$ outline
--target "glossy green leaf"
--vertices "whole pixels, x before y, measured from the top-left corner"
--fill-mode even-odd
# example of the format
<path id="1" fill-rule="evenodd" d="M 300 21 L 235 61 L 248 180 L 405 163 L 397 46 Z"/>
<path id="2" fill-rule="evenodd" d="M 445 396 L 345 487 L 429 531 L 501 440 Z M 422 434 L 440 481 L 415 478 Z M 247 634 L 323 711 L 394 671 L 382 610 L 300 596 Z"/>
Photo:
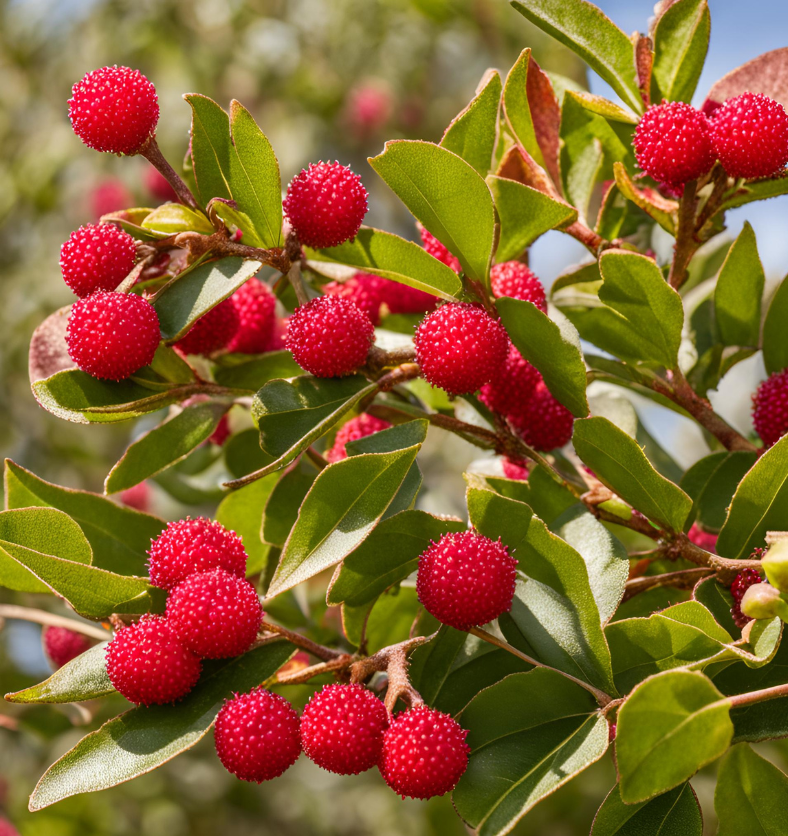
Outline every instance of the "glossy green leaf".
<path id="1" fill-rule="evenodd" d="M 647 801 L 636 804 L 625 804 L 621 797 L 619 784 L 615 786 L 608 795 L 596 815 L 590 836 L 703 836 L 703 819 L 696 795 L 688 782 L 668 792 Z"/>
<path id="2" fill-rule="evenodd" d="M 265 569 L 272 546 L 262 543 L 261 534 L 264 510 L 274 487 L 277 483 L 277 476 L 272 474 L 228 494 L 219 505 L 216 512 L 216 521 L 241 536 L 248 556 L 247 567 L 247 576 L 256 575 Z"/>
<path id="3" fill-rule="evenodd" d="M 469 104 L 451 123 L 446 130 L 439 145 L 458 155 L 477 170 L 484 178 L 492 167 L 492 158 L 497 136 L 497 123 L 502 90 L 501 78 L 498 72 L 493 70 L 488 72 L 477 94 Z"/>
<path id="4" fill-rule="evenodd" d="M 761 302 L 765 281 L 765 276 L 757 248 L 755 235 L 749 223 L 745 221 L 743 229 L 729 251 L 721 269 L 715 288 L 714 301 L 716 319 L 720 340 L 727 346 L 758 346 L 759 342 L 761 315 Z"/>
<path id="5" fill-rule="evenodd" d="M 523 482 L 494 477 L 486 477 L 485 481 L 488 486 L 501 495 L 523 502 L 531 507 L 536 514 L 549 526 L 562 514 L 577 503 L 576 497 L 566 488 L 552 477 L 544 467 L 535 466 L 530 469 L 529 479 Z"/>
<path id="6" fill-rule="evenodd" d="M 754 180 L 743 184 L 736 189 L 732 189 L 726 198 L 722 206 L 722 211 L 738 207 L 756 201 L 777 197 L 788 193 L 788 177 L 782 176 L 760 180 Z"/>
<path id="7" fill-rule="evenodd" d="M 737 628 L 731 614 L 731 608 L 733 604 L 733 600 L 728 589 L 718 582 L 715 577 L 709 577 L 699 582 L 693 590 L 692 599 L 701 603 L 713 614 L 718 624 L 732 636 L 740 634 L 740 628 Z"/>
<path id="8" fill-rule="evenodd" d="M 229 116 L 220 106 L 207 97 L 199 94 L 191 94 L 184 97 L 192 109 L 191 144 L 191 156 L 193 163 L 194 176 L 198 199 L 204 208 L 212 198 L 232 199 L 226 174 L 229 170 L 229 158 L 233 151 L 230 137 Z"/>
<path id="9" fill-rule="evenodd" d="M 740 451 L 736 452 L 721 451 L 704 457 L 696 462 L 686 473 L 680 483 L 682 488 L 693 500 L 692 520 L 700 523 L 704 529 L 714 532 L 719 531 L 724 524 L 728 509 L 737 486 L 757 460 L 757 454 Z"/>
<path id="10" fill-rule="evenodd" d="M 544 166 L 545 162 L 542 151 L 538 143 L 528 98 L 528 74 L 531 57 L 531 48 L 523 50 L 507 76 L 503 92 L 503 111 L 508 127 L 517 141 L 533 159 L 539 165 Z"/>
<path id="11" fill-rule="evenodd" d="M 173 235 L 183 232 L 191 231 L 211 235 L 215 230 L 204 214 L 198 213 L 180 203 L 166 203 L 149 213 L 142 222 L 142 228 L 166 235 Z"/>
<path id="12" fill-rule="evenodd" d="M 269 381 L 278 378 L 289 378 L 303 374 L 303 370 L 298 366 L 288 350 L 270 352 L 259 356 L 237 355 L 229 355 L 222 358 L 222 365 L 215 368 L 214 379 L 219 385 L 256 392 Z"/>
<path id="13" fill-rule="evenodd" d="M 677 0 L 659 17 L 654 34 L 654 59 L 651 84 L 651 98 L 654 103 L 664 100 L 690 102 L 698 82 L 708 49 L 711 22 L 707 0 Z"/>
<path id="14" fill-rule="evenodd" d="M 297 517 L 300 506 L 317 476 L 314 466 L 301 459 L 296 465 L 282 474 L 272 491 L 266 504 L 263 518 L 262 533 L 263 542 L 282 548 Z"/>
<path id="15" fill-rule="evenodd" d="M 788 330 L 784 327 L 788 317 L 788 280 L 783 279 L 772 298 L 764 321 L 762 339 L 763 358 L 767 373 L 772 374 L 788 368 Z"/>

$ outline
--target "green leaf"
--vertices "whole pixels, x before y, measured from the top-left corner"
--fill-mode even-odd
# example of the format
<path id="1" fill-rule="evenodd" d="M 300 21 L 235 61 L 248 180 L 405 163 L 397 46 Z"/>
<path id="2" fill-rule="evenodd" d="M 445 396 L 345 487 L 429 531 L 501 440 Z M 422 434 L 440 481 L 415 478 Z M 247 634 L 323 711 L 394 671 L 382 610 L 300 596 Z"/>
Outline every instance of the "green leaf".
<path id="1" fill-rule="evenodd" d="M 123 783 L 153 770 L 195 745 L 209 732 L 224 699 L 234 692 L 245 692 L 269 679 L 293 652 L 293 645 L 278 641 L 258 648 L 238 658 L 213 663 L 210 672 L 206 671 L 196 688 L 182 701 L 175 705 L 135 708 L 107 722 L 99 730 L 89 734 L 47 770 L 32 793 L 29 809 L 36 811 L 76 794 L 104 789 Z"/>
<path id="2" fill-rule="evenodd" d="M 728 508 L 738 485 L 757 460 L 757 453 L 720 451 L 709 455 L 697 461 L 685 474 L 680 483 L 681 487 L 693 500 L 693 508 L 690 520 L 699 522 L 706 531 L 718 532 L 724 524 Z"/>
<path id="3" fill-rule="evenodd" d="M 417 244 L 388 232 L 362 226 L 355 238 L 336 247 L 320 250 L 306 249 L 310 267 L 321 273 L 333 275 L 332 266 L 336 264 L 348 265 L 362 271 L 374 274 L 438 296 L 451 301 L 462 294 L 462 282 L 454 270 L 437 260 Z"/>
<path id="4" fill-rule="evenodd" d="M 43 480 L 8 459 L 5 464 L 5 485 L 6 507 L 10 509 L 37 506 L 53 507 L 66 513 L 79 525 L 92 548 L 94 566 L 125 574 L 146 575 L 147 552 L 151 541 L 159 535 L 165 526 L 164 520 L 115 503 L 100 495 L 79 490 L 64 488 Z"/>
<path id="5" fill-rule="evenodd" d="M 768 374 L 774 374 L 788 367 L 788 334 L 784 325 L 788 316 L 788 280 L 783 279 L 771 300 L 764 323 L 762 338 L 763 359 Z"/>
<path id="6" fill-rule="evenodd" d="M 368 160 L 371 166 L 398 196 L 415 217 L 459 259 L 464 272 L 472 279 L 489 285 L 489 273 L 494 239 L 495 215 L 492 197 L 486 183 L 470 165 L 452 152 L 428 142 L 404 140 L 388 141 L 383 153 Z"/>
<path id="7" fill-rule="evenodd" d="M 538 516 L 549 526 L 565 511 L 577 503 L 577 499 L 569 490 L 559 483 L 543 467 L 535 466 L 530 469 L 529 479 L 523 482 L 493 477 L 485 477 L 485 483 L 496 492 L 502 495 L 529 505 Z"/>
<path id="8" fill-rule="evenodd" d="M 465 109 L 453 120 L 446 130 L 441 140 L 440 145 L 465 160 L 484 177 L 491 168 L 493 153 L 497 136 L 497 123 L 502 90 L 501 76 L 494 70 L 489 72 L 482 81 L 478 93 Z"/>
<path id="9" fill-rule="evenodd" d="M 761 301 L 765 280 L 765 276 L 757 248 L 755 235 L 749 223 L 745 221 L 742 231 L 727 254 L 718 278 L 714 295 L 715 313 L 720 340 L 727 346 L 758 346 L 759 342 L 761 315 Z"/>
<path id="10" fill-rule="evenodd" d="M 418 445 L 395 452 L 353 456 L 333 464 L 321 471 L 303 502 L 296 521 L 284 546 L 282 556 L 268 591 L 268 596 L 273 597 L 338 563 L 364 541 L 393 500 L 415 459 L 419 449 Z"/>
<path id="11" fill-rule="evenodd" d="M 652 466 L 636 441 L 605 418 L 594 417 L 575 421 L 573 443 L 577 453 L 603 483 L 651 520 L 675 531 L 681 531 L 692 506 L 692 500 L 680 488 L 658 473 Z"/>
<path id="12" fill-rule="evenodd" d="M 202 443 L 209 438 L 228 409 L 229 404 L 220 402 L 205 402 L 186 407 L 176 415 L 143 435 L 129 446 L 121 458 L 112 468 L 105 481 L 105 492 L 109 494 L 116 493 L 138 484 L 184 458 Z"/>
<path id="13" fill-rule="evenodd" d="M 220 359 L 223 365 L 214 368 L 214 379 L 219 385 L 256 392 L 268 381 L 278 378 L 289 378 L 303 374 L 303 370 L 298 366 L 289 351 L 282 350 L 251 357 L 247 355 L 228 355 Z"/>
<path id="14" fill-rule="evenodd" d="M 657 191 L 647 187 L 641 189 L 635 186 L 623 163 L 617 162 L 614 165 L 614 173 L 617 188 L 624 196 L 645 212 L 670 234 L 675 236 L 678 219 L 678 203 L 662 197 Z"/>
<path id="15" fill-rule="evenodd" d="M 282 548 L 296 520 L 299 508 L 317 476 L 314 466 L 302 459 L 295 466 L 282 474 L 274 488 L 265 506 L 262 528 L 262 542 Z"/>
<path id="16" fill-rule="evenodd" d="M 671 671 L 649 678 L 631 694 L 618 713 L 616 751 L 622 800 L 628 804 L 645 801 L 684 782 L 703 766 L 719 757 L 728 748 L 733 731 L 727 702 L 707 677 L 701 674 L 687 671 Z"/>
<path id="17" fill-rule="evenodd" d="M 547 669 L 536 669 L 530 672 L 515 674 L 480 693 L 461 714 L 461 724 L 469 730 L 467 741 L 471 748 L 468 767 L 453 794 L 453 801 L 459 815 L 481 836 L 503 836 L 536 804 L 603 756 L 608 747 L 608 728 L 592 697 L 577 685 Z"/>
<path id="18" fill-rule="evenodd" d="M 595 817 L 591 836 L 653 836 L 657 834 L 664 836 L 703 836 L 703 819 L 696 795 L 688 782 L 648 801 L 637 804 L 624 804 L 618 784 L 609 793 Z"/>
<path id="19" fill-rule="evenodd" d="M 567 319 L 560 314 L 557 321 L 552 320 L 532 303 L 504 297 L 495 301 L 504 325 L 514 344 L 521 354 L 539 370 L 552 395 L 579 418 L 588 415 L 588 404 L 586 396 L 586 372 L 577 331 Z"/>
<path id="20" fill-rule="evenodd" d="M 212 198 L 233 199 L 227 180 L 230 156 L 233 152 L 230 136 L 229 116 L 221 107 L 206 96 L 195 94 L 183 96 L 192 108 L 191 152 L 197 196 L 202 206 L 206 207 Z"/>
<path id="21" fill-rule="evenodd" d="M 654 34 L 654 59 L 651 84 L 651 98 L 655 103 L 663 100 L 691 102 L 705 61 L 708 48 L 711 22 L 707 0 L 677 0 L 659 17 Z"/>
<path id="22" fill-rule="evenodd" d="M 255 481 L 250 484 L 228 494 L 219 505 L 216 514 L 216 521 L 241 536 L 248 556 L 247 567 L 247 577 L 263 572 L 266 567 L 271 546 L 262 542 L 261 531 L 265 506 L 277 482 L 277 475 L 272 475 Z"/>
<path id="23" fill-rule="evenodd" d="M 785 820 L 785 810 L 788 803 L 788 777 L 774 765 L 756 753 L 747 744 L 740 744 L 731 749 L 720 764 L 715 795 L 715 808 L 719 821 L 718 836 L 782 836 L 786 833 Z"/>
<path id="24" fill-rule="evenodd" d="M 722 212 L 756 201 L 780 196 L 788 192 L 788 177 L 784 175 L 778 175 L 772 178 L 761 180 L 750 181 L 731 191 L 721 207 Z"/>
<path id="25" fill-rule="evenodd" d="M 526 48 L 522 52 L 508 74 L 503 92 L 503 112 L 509 129 L 516 140 L 539 166 L 544 166 L 545 162 L 542 151 L 537 140 L 528 97 L 528 73 L 531 56 L 531 48 Z"/>
<path id="26" fill-rule="evenodd" d="M 193 231 L 203 234 L 212 234 L 215 230 L 204 214 L 198 213 L 179 203 L 165 203 L 146 216 L 142 223 L 143 228 L 168 236 L 177 234 L 182 232 Z"/>

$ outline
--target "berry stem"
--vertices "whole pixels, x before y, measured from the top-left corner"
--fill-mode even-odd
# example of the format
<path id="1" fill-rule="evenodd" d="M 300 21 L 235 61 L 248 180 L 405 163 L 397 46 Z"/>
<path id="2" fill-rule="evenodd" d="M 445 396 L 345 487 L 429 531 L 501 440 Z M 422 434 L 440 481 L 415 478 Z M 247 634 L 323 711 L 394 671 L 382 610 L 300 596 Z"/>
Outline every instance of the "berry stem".
<path id="1" fill-rule="evenodd" d="M 46 611 L 8 604 L 0 604 L 0 622 L 5 618 L 28 621 L 48 626 L 62 627 L 100 641 L 105 641 L 111 638 L 108 632 L 96 626 L 53 614 Z"/>
<path id="2" fill-rule="evenodd" d="M 261 631 L 275 634 L 289 641 L 293 644 L 310 653 L 320 659 L 326 662 L 338 659 L 340 657 L 346 655 L 340 651 L 334 650 L 319 644 L 299 634 L 277 625 L 264 621 L 261 624 Z"/>
<path id="3" fill-rule="evenodd" d="M 700 243 L 695 239 L 695 216 L 697 200 L 697 180 L 691 180 L 686 183 L 679 205 L 678 224 L 674 249 L 674 255 L 669 272 L 668 283 L 675 289 L 679 289 L 687 278 L 687 269 L 690 261 Z"/>
<path id="4" fill-rule="evenodd" d="M 323 662 L 289 674 L 277 675 L 276 680 L 278 684 L 301 684 L 307 682 L 314 677 L 325 673 L 340 672 L 346 669 L 353 662 L 353 657 L 348 654 L 345 654 L 329 661 Z"/>
<path id="5" fill-rule="evenodd" d="M 633 578 L 627 581 L 622 603 L 643 592 L 662 587 L 671 587 L 681 589 L 692 589 L 699 580 L 714 574 L 714 570 L 709 567 L 700 567 L 657 575 Z"/>
<path id="6" fill-rule="evenodd" d="M 788 684 L 780 685 L 728 697 L 726 699 L 731 708 L 738 708 L 781 697 L 788 696 Z"/>
<path id="7" fill-rule="evenodd" d="M 151 136 L 139 152 L 141 156 L 145 157 L 165 178 L 172 187 L 181 203 L 198 213 L 204 214 L 188 186 L 172 167 L 161 152 L 155 137 Z"/>

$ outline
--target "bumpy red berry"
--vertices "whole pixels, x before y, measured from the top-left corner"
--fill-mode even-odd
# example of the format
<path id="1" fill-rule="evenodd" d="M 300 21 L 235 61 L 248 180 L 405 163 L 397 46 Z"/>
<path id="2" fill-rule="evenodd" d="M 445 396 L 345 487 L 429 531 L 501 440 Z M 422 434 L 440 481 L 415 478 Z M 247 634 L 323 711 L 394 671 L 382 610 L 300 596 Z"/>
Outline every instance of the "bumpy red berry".
<path id="1" fill-rule="evenodd" d="M 389 724 L 388 712 L 381 701 L 370 691 L 360 685 L 331 684 L 326 686 L 312 697 L 304 709 L 300 722 L 301 739 L 305 754 L 317 765 L 331 772 L 345 775 L 361 773 L 375 766 L 379 759 L 383 735 Z"/>
<path id="2" fill-rule="evenodd" d="M 691 542 L 707 551 L 714 553 L 716 550 L 716 546 L 718 535 L 713 533 L 704 531 L 694 522 L 687 534 Z"/>
<path id="3" fill-rule="evenodd" d="M 119 381 L 127 378 L 143 367 L 151 363 L 160 342 L 160 331 L 158 317 L 154 308 L 148 301 L 134 294 L 99 291 L 87 297 L 79 300 L 73 305 L 68 318 L 66 339 L 69 356 L 81 370 L 96 378 Z"/>
<path id="4" fill-rule="evenodd" d="M 219 421 L 213 433 L 209 436 L 208 441 L 211 443 L 221 447 L 225 444 L 231 433 L 228 416 L 224 414 Z"/>
<path id="5" fill-rule="evenodd" d="M 335 296 L 324 296 L 311 300 L 308 304 L 298 307 L 290 317 L 285 342 L 297 363 L 304 369 L 317 377 L 336 377 L 350 374 L 363 364 L 374 339 L 374 327 L 368 316 L 351 300 Z"/>
<path id="6" fill-rule="evenodd" d="M 169 594 L 166 610 L 167 617 L 174 630 L 186 647 L 202 658 L 226 658 L 240 655 L 248 650 L 258 634 L 263 614 L 257 593 L 251 583 L 220 568 L 203 573 L 190 575 Z"/>
<path id="7" fill-rule="evenodd" d="M 289 184 L 283 204 L 285 212 L 301 243 L 311 247 L 323 248 L 336 246 L 354 237 L 358 232 L 368 208 L 367 194 L 360 177 L 349 168 L 338 163 L 325 163 L 321 162 L 301 171 Z"/>
<path id="8" fill-rule="evenodd" d="M 63 277 L 65 282 L 77 296 L 84 297 L 98 290 L 114 291 L 132 269 L 136 259 L 136 246 L 134 240 L 130 235 L 113 224 L 85 225 L 72 233 L 67 241 L 62 245 L 60 253 L 60 264 Z"/>
<path id="9" fill-rule="evenodd" d="M 766 447 L 773 446 L 788 430 L 788 369 L 773 374 L 766 380 L 760 384 L 753 398 L 753 420 L 755 429 Z"/>
<path id="10" fill-rule="evenodd" d="M 59 668 L 66 664 L 89 649 L 92 645 L 91 641 L 84 635 L 60 626 L 46 626 L 42 633 L 42 640 L 45 653 L 55 668 Z"/>
<path id="11" fill-rule="evenodd" d="M 236 694 L 224 704 L 218 714 L 215 726 L 215 745 L 218 756 L 225 769 L 240 779 L 251 782 L 260 783 L 281 776 L 298 758 L 301 751 L 298 715 L 290 703 L 284 698 L 267 690 L 260 686 L 245 694 Z"/>
<path id="12" fill-rule="evenodd" d="M 527 265 L 517 261 L 510 261 L 494 265 L 491 270 L 491 284 L 493 293 L 497 298 L 504 297 L 509 297 L 519 300 L 531 302 L 544 312 L 547 313 L 547 304 L 544 288 L 540 280 L 530 269 Z"/>
<path id="13" fill-rule="evenodd" d="M 150 512 L 151 502 L 151 488 L 147 482 L 141 482 L 123 491 L 119 494 L 119 498 L 123 505 L 145 513 Z"/>
<path id="14" fill-rule="evenodd" d="M 504 457 L 502 463 L 504 475 L 508 479 L 520 481 L 527 481 L 529 474 L 529 470 L 526 462 L 521 460 L 515 460 L 508 457 Z"/>
<path id="15" fill-rule="evenodd" d="M 146 615 L 138 622 L 120 629 L 107 647 L 106 662 L 108 676 L 115 689 L 130 701 L 142 705 L 163 704 L 173 702 L 182 698 L 191 691 L 199 678 L 201 667 L 200 659 L 182 644 L 172 627 L 164 617 Z"/>
<path id="16" fill-rule="evenodd" d="M 449 251 L 442 243 L 425 228 L 419 224 L 419 230 L 423 246 L 426 251 L 435 258 L 458 273 L 462 270 L 459 260 L 453 255 Z"/>
<path id="17" fill-rule="evenodd" d="M 727 174 L 732 177 L 749 179 L 767 177 L 781 171 L 788 161 L 788 114 L 782 104 L 763 94 L 746 92 L 724 102 L 714 113 L 710 123 L 711 136 L 714 149 Z"/>
<path id="18" fill-rule="evenodd" d="M 222 569 L 239 578 L 243 578 L 246 572 L 247 556 L 240 537 L 220 524 L 203 517 L 193 519 L 188 518 L 168 523 L 164 531 L 152 542 L 149 552 L 149 568 L 151 584 L 169 591 L 191 575 L 217 569 Z"/>
<path id="19" fill-rule="evenodd" d="M 276 320 L 276 298 L 266 285 L 253 277 L 232 295 L 231 302 L 235 308 L 238 319 L 237 331 L 227 346 L 229 352 L 252 354 L 266 352 L 270 343 Z"/>
<path id="20" fill-rule="evenodd" d="M 140 71 L 124 67 L 113 66 L 101 68 L 87 74 L 72 89 L 72 97 L 69 101 L 69 115 L 74 131 L 84 143 L 95 150 L 127 155 L 136 154 L 155 132 L 159 116 L 159 107 L 155 87 Z"/>
<path id="21" fill-rule="evenodd" d="M 333 446 L 329 449 L 326 455 L 327 460 L 331 463 L 339 461 L 347 457 L 345 446 L 348 442 L 360 439 L 389 428 L 392 426 L 389 422 L 366 413 L 362 414 L 351 419 L 340 428 L 336 434 Z"/>
<path id="22" fill-rule="evenodd" d="M 672 186 L 678 186 L 706 174 L 712 167 L 715 157 L 712 147 L 708 121 L 705 115 L 688 104 L 681 102 L 664 102 L 649 108 L 641 119 L 635 131 L 634 142 L 637 160 L 642 170 L 654 179 Z"/>
<path id="23" fill-rule="evenodd" d="M 239 326 L 239 315 L 236 307 L 231 299 L 225 299 L 197 320 L 187 333 L 175 345 L 182 353 L 208 356 L 214 352 L 227 347 L 237 333 Z"/>
<path id="24" fill-rule="evenodd" d="M 443 795 L 453 789 L 467 768 L 469 748 L 465 740 L 467 733 L 453 718 L 436 710 L 421 706 L 399 714 L 393 720 L 385 733 L 379 766 L 382 776 L 390 788 L 403 797 L 422 799 Z"/>
<path id="25" fill-rule="evenodd" d="M 761 574 L 755 569 L 748 568 L 739 573 L 734 580 L 730 588 L 730 591 L 735 604 L 731 608 L 731 614 L 735 623 L 739 628 L 743 628 L 751 619 L 743 614 L 741 608 L 741 602 L 747 590 L 751 587 L 762 582 Z"/>
<path id="26" fill-rule="evenodd" d="M 509 348 L 509 339 L 503 326 L 479 306 L 468 303 L 447 303 L 425 317 L 416 330 L 415 339 L 416 354 L 424 377 L 434 386 L 440 387 L 452 394 L 464 394 L 473 392 L 492 380 L 506 359 Z"/>
<path id="27" fill-rule="evenodd" d="M 447 533 L 423 552 L 419 559 L 417 579 L 417 592 L 419 600 L 428 612 L 443 623 L 461 630 L 488 623 L 510 610 L 515 590 L 517 561 L 509 555 L 508 548 L 499 541 L 494 541 L 474 531 Z"/>
<path id="28" fill-rule="evenodd" d="M 531 447 L 538 451 L 548 451 L 562 447 L 570 441 L 572 435 L 574 420 L 573 414 L 554 398 L 543 381 L 539 379 L 529 400 L 523 408 L 507 416 L 518 432 Z"/>
<path id="29" fill-rule="evenodd" d="M 521 412 L 532 396 L 541 377 L 537 369 L 522 357 L 514 345 L 510 345 L 505 363 L 497 369 L 491 381 L 481 388 L 480 398 L 489 408 L 502 414 L 507 415 Z"/>
<path id="30" fill-rule="evenodd" d="M 433 311 L 438 301 L 438 297 L 424 291 L 390 280 L 384 280 L 385 284 L 382 289 L 382 301 L 390 314 L 415 314 Z"/>
<path id="31" fill-rule="evenodd" d="M 347 280 L 343 282 L 334 281 L 327 284 L 323 287 L 324 294 L 336 296 L 348 299 L 355 303 L 370 319 L 374 325 L 378 325 L 380 318 L 380 311 L 383 299 L 383 288 L 388 282 L 384 279 L 372 274 L 357 272 Z"/>

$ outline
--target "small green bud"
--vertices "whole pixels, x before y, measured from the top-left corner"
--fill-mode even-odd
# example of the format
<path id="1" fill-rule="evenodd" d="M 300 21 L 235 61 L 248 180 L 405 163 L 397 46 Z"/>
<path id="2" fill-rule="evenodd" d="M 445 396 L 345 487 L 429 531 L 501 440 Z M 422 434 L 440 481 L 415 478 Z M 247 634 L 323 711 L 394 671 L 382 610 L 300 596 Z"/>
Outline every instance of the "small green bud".
<path id="1" fill-rule="evenodd" d="M 788 592 L 788 539 L 780 539 L 770 547 L 762 560 L 762 565 L 767 577 L 772 585 L 782 592 Z"/>
<path id="2" fill-rule="evenodd" d="M 782 598 L 778 589 L 768 583 L 760 583 L 752 586 L 745 592 L 740 605 L 742 613 L 749 618 L 762 619 L 770 619 L 778 616 L 788 622 L 788 603 Z"/>

